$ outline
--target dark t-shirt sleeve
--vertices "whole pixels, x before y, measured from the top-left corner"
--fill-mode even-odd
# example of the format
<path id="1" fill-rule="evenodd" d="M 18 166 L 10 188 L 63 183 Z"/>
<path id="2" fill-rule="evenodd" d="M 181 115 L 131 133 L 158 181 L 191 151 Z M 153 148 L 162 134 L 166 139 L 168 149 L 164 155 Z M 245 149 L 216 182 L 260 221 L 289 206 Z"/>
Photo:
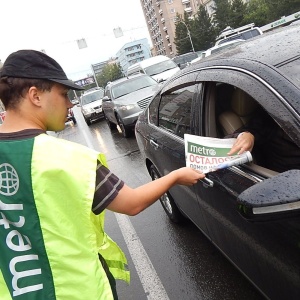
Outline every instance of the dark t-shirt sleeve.
<path id="1" fill-rule="evenodd" d="M 120 179 L 107 168 L 98 161 L 97 163 L 96 180 L 96 185 L 93 203 L 92 207 L 92 211 L 96 214 L 100 214 L 115 198 L 118 194 L 118 193 L 124 185 L 124 182 Z"/>

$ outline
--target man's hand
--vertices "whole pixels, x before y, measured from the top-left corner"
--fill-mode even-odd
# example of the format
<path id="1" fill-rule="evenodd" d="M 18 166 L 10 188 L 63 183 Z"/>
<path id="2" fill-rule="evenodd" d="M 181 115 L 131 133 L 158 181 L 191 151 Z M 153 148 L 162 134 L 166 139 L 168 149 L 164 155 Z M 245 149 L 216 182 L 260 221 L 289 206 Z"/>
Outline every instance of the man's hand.
<path id="1" fill-rule="evenodd" d="M 229 152 L 228 151 L 228 155 L 231 155 L 236 153 L 241 154 L 245 152 L 246 151 L 252 151 L 254 144 L 254 136 L 249 132 L 243 132 L 238 136 L 236 141 Z"/>

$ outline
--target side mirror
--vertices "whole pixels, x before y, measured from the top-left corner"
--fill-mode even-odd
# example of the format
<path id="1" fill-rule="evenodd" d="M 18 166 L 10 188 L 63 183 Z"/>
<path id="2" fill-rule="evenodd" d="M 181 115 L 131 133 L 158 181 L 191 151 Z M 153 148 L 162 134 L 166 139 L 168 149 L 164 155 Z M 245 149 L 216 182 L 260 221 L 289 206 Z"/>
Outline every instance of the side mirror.
<path id="1" fill-rule="evenodd" d="M 250 221 L 263 221 L 278 220 L 284 218 L 290 218 L 300 215 L 300 191 L 299 187 L 300 179 L 300 170 L 290 170 L 258 183 L 246 190 L 238 196 L 238 209 L 241 215 Z"/>
<path id="2" fill-rule="evenodd" d="M 102 99 L 103 102 L 107 102 L 112 100 L 108 97 L 108 96 L 104 96 Z"/>

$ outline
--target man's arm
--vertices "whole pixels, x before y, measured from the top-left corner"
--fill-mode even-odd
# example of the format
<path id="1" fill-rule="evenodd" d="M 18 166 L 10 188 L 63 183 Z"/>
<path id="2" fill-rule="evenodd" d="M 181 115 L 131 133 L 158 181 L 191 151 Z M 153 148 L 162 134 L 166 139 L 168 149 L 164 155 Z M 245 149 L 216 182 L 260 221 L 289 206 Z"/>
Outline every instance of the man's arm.
<path id="1" fill-rule="evenodd" d="M 111 210 L 115 212 L 121 213 L 133 216 L 137 214 L 145 209 L 151 205 L 156 201 L 166 192 L 173 186 L 177 184 L 182 185 L 187 185 L 187 186 L 195 184 L 198 180 L 203 179 L 205 175 L 191 168 L 187 167 L 182 168 L 178 169 L 171 172 L 167 175 L 134 189 L 124 184 L 123 188 L 119 192 L 115 199 L 107 206 L 107 209 Z"/>

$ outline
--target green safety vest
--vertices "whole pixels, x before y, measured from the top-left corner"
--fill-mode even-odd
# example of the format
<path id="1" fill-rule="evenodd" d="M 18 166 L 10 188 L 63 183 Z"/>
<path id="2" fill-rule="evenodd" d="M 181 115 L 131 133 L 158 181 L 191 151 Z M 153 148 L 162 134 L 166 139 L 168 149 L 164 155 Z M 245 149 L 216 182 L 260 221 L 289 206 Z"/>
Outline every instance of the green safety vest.
<path id="1" fill-rule="evenodd" d="M 96 216 L 91 210 L 95 189 L 97 159 L 106 166 L 105 156 L 97 152 L 75 143 L 42 134 L 34 138 L 15 141 L 1 141 L 0 148 L 0 300 L 12 299 L 25 300 L 84 300 L 113 299 L 111 288 L 106 274 L 98 257 L 98 252 L 103 256 L 114 278 L 129 281 L 129 272 L 126 268 L 127 260 L 120 248 L 104 233 L 104 212 Z"/>

